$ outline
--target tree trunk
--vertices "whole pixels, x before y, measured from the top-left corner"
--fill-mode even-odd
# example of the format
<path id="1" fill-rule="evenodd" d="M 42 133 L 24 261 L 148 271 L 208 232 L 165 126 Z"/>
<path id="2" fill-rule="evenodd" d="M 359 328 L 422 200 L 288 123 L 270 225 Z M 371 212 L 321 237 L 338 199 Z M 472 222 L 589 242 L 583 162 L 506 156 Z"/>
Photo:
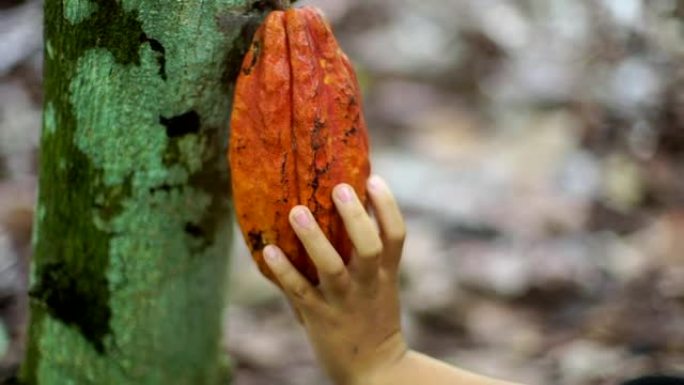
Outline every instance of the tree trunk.
<path id="1" fill-rule="evenodd" d="M 31 316 L 27 357 L 21 372 L 20 382 L 33 385 L 95 384 L 99 385 L 210 384 L 225 383 L 228 371 L 221 354 L 220 335 L 230 230 L 229 181 L 225 155 L 232 88 L 253 26 L 262 16 L 250 0 L 161 1 L 155 0 L 46 0 L 45 5 L 45 106 L 41 150 L 39 199 L 35 223 L 35 247 L 31 281 Z"/>

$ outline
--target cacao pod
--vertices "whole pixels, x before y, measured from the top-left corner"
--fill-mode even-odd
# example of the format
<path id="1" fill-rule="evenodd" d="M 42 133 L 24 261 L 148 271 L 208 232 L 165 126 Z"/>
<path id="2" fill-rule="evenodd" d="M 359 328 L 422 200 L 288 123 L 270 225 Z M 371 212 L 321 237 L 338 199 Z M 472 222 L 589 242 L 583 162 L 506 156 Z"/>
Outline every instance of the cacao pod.
<path id="1" fill-rule="evenodd" d="M 306 7 L 271 12 L 256 32 L 237 81 L 231 121 L 231 137 L 229 153 L 234 204 L 239 226 L 254 259 L 265 276 L 276 281 L 263 259 L 262 249 L 270 243 L 279 246 L 298 270 L 313 283 L 318 283 L 316 270 L 288 222 L 289 211 L 296 205 L 305 205 L 310 209 L 324 233 L 347 264 L 353 249 L 331 199 L 332 188 L 342 181 L 352 186 L 366 206 L 365 182 L 370 174 L 368 133 L 362 111 L 360 90 L 353 66 L 338 45 L 329 25 L 316 8 Z"/>

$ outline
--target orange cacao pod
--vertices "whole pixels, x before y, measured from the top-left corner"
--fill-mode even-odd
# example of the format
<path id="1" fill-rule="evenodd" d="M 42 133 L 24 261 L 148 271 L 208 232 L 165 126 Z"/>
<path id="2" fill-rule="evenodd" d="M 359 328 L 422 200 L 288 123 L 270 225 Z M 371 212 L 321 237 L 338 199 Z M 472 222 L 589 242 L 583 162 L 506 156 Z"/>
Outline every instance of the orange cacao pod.
<path id="1" fill-rule="evenodd" d="M 262 249 L 270 243 L 279 246 L 298 270 L 312 282 L 318 283 L 316 270 L 288 222 L 289 211 L 296 205 L 305 205 L 310 209 L 324 233 L 347 263 L 353 249 L 331 199 L 332 188 L 343 181 L 353 186 L 365 207 L 366 201 L 365 183 L 370 173 L 368 134 L 362 111 L 360 89 L 352 65 L 340 48 L 328 24 L 315 8 L 305 7 L 271 12 L 257 31 L 244 61 L 237 83 L 231 120 L 231 139 L 229 151 L 233 195 L 237 219 L 246 242 L 262 273 L 270 279 L 275 280 L 263 259 Z"/>

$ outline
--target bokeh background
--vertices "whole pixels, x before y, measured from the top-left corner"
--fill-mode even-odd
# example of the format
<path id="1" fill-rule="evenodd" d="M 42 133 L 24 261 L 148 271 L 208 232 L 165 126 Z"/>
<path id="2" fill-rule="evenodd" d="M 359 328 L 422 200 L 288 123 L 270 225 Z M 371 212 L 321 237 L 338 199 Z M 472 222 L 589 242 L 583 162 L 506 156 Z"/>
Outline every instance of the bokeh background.
<path id="1" fill-rule="evenodd" d="M 374 170 L 388 179 L 406 216 L 409 231 L 403 263 L 403 320 L 412 347 L 465 368 L 534 385 L 613 384 L 646 373 L 684 373 L 684 1 L 672 0 L 304 0 L 323 9 L 331 21 L 341 44 L 356 64 L 364 89 L 366 114 L 372 137 Z M 36 185 L 36 159 L 41 117 L 42 6 L 39 0 L 0 0 L 0 318 L 0 350 L 5 352 L 2 371 L 20 361 L 24 319 L 21 314 L 29 249 L 30 220 Z M 278 292 L 258 274 L 237 234 L 231 273 L 230 303 L 226 311 L 226 346 L 235 367 L 235 385 L 298 384 L 329 384 L 315 364 L 304 335 Z"/>

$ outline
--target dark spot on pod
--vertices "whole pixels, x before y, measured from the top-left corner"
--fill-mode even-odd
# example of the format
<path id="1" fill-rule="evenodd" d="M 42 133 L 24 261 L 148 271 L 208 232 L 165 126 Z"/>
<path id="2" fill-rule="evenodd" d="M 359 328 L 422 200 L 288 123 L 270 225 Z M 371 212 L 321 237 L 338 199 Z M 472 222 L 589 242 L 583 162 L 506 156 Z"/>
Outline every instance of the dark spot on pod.
<path id="1" fill-rule="evenodd" d="M 263 238 L 263 234 L 261 231 L 253 230 L 249 232 L 248 233 L 248 240 L 250 247 L 252 251 L 260 251 L 266 246 L 264 241 Z"/>
<path id="2" fill-rule="evenodd" d="M 254 41 L 252 45 L 251 49 L 253 53 L 252 59 L 248 66 L 244 67 L 243 70 L 243 74 L 245 75 L 249 75 L 258 62 L 261 50 L 261 45 L 259 41 Z"/>
<path id="3" fill-rule="evenodd" d="M 352 127 L 344 133 L 345 137 L 349 137 L 356 134 L 358 132 L 358 128 L 355 126 Z"/>
<path id="4" fill-rule="evenodd" d="M 325 142 L 325 138 L 321 131 L 325 128 L 325 123 L 317 117 L 314 121 L 314 126 L 311 132 L 311 145 L 313 150 L 315 151 L 319 149 L 323 146 Z"/>

